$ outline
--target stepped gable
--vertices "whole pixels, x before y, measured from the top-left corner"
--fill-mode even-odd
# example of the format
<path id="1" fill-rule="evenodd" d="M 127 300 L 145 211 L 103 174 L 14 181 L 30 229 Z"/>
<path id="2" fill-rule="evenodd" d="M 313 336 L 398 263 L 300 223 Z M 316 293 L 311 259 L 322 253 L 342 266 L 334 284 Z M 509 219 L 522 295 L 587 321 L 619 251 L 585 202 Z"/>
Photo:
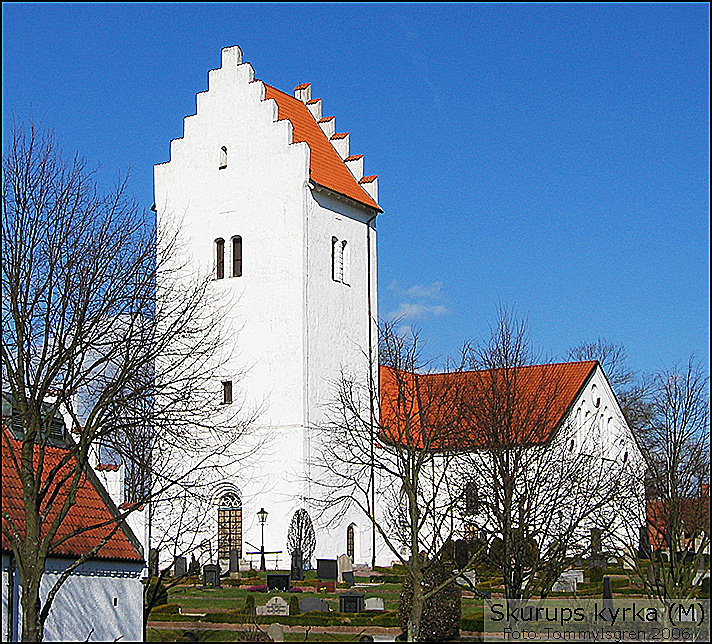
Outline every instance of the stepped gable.
<path id="1" fill-rule="evenodd" d="M 55 543 L 79 529 L 86 530 L 49 549 L 50 556 L 76 558 L 90 551 L 116 528 L 116 509 L 110 507 L 97 489 L 98 482 L 92 482 L 86 475 L 82 474 L 76 494 L 76 501 L 61 524 L 55 536 Z M 18 459 L 22 446 L 21 440 L 3 437 L 2 448 L 2 510 L 8 513 L 20 532 L 24 533 L 25 517 L 22 485 L 16 468 L 13 463 L 13 453 Z M 120 527 L 92 558 L 99 559 L 140 561 L 144 559 Z M 44 473 L 50 471 L 67 456 L 67 450 L 49 446 L 44 447 Z M 71 476 L 69 481 L 63 481 L 57 493 L 56 505 L 50 510 L 44 525 L 49 525 L 56 515 L 71 481 Z M 2 551 L 11 550 L 9 539 L 2 533 Z M 63 470 L 69 473 L 74 464 L 64 464 Z M 52 499 L 56 484 L 49 489 L 48 497 Z M 59 475 L 53 479 L 59 483 L 63 478 L 61 469 Z M 39 449 L 35 449 L 35 461 L 39 455 Z"/>
<path id="2" fill-rule="evenodd" d="M 306 142 L 310 149 L 310 175 L 312 180 L 321 186 L 352 199 L 381 213 L 382 210 L 373 198 L 359 184 L 316 120 L 307 105 L 300 100 L 264 83 L 266 100 L 273 99 L 278 105 L 278 120 L 288 119 L 293 125 L 293 143 Z M 302 84 L 297 89 L 305 89 L 309 84 Z"/>
<path id="3" fill-rule="evenodd" d="M 416 374 L 380 365 L 380 436 L 385 442 L 421 448 L 427 444 L 429 449 L 473 449 L 486 448 L 488 440 L 478 429 L 475 417 L 471 410 L 477 400 L 486 399 L 486 392 L 502 378 L 500 370 L 468 371 L 464 372 Z M 533 433 L 512 437 L 515 443 L 529 445 L 545 444 L 553 437 L 563 422 L 582 389 L 594 371 L 598 363 L 594 360 L 578 362 L 523 366 L 516 369 L 516 404 L 521 408 L 512 410 L 534 424 Z"/>

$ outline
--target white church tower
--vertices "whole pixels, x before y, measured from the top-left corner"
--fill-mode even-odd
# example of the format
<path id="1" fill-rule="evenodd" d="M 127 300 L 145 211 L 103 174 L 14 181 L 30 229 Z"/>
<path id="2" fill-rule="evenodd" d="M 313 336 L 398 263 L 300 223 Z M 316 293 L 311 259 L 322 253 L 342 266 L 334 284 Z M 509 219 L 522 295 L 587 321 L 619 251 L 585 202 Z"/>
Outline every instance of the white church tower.
<path id="1" fill-rule="evenodd" d="M 260 409 L 257 430 L 273 437 L 248 477 L 237 470 L 215 490 L 214 540 L 224 562 L 226 548 L 240 547 L 243 557 L 261 541 L 257 512 L 263 508 L 269 513 L 264 530 L 266 551 L 281 550 L 279 568 L 289 568 L 286 535 L 293 513 L 304 506 L 309 512 L 307 476 L 313 456 L 314 428 L 324 419 L 325 407 L 334 396 L 333 383 L 343 370 L 368 377 L 368 356 L 377 364 L 376 218 L 379 213 L 376 176 L 363 177 L 363 155 L 350 154 L 348 133 L 336 133 L 334 116 L 323 117 L 321 99 L 311 98 L 311 84 L 299 85 L 291 96 L 256 79 L 251 65 L 243 62 L 240 47 L 223 48 L 221 68 L 209 71 L 209 89 L 197 95 L 197 113 L 184 119 L 184 136 L 171 142 L 169 162 L 155 166 L 155 199 L 159 227 L 180 225 L 196 273 L 212 270 L 211 297 L 235 300 L 228 322 L 236 331 L 230 361 L 224 365 L 219 405 L 239 398 Z M 314 558 L 334 558 L 347 552 L 358 565 L 372 562 L 372 530 L 363 517 L 355 515 L 327 527 L 314 522 L 318 540 Z M 218 531 L 218 513 L 232 511 L 234 532 Z M 267 557 L 268 568 L 275 568 L 275 556 Z"/>

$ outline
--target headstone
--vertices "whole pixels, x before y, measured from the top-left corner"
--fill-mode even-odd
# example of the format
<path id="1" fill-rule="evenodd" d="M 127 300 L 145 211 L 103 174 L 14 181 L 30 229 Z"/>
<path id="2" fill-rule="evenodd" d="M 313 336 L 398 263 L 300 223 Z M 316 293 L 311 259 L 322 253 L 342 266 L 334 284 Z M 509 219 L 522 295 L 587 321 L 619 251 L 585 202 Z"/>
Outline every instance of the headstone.
<path id="1" fill-rule="evenodd" d="M 325 580 L 336 580 L 338 576 L 338 564 L 337 560 L 329 559 L 317 559 L 317 578 Z"/>
<path id="2" fill-rule="evenodd" d="M 238 565 L 239 572 L 248 572 L 251 568 L 250 562 L 246 559 L 240 559 L 239 562 L 239 567 Z"/>
<path id="3" fill-rule="evenodd" d="M 324 581 L 318 583 L 316 587 L 316 592 L 332 593 L 336 592 L 336 580 L 328 580 Z"/>
<path id="4" fill-rule="evenodd" d="M 304 579 L 304 575 L 303 556 L 301 550 L 297 549 L 298 550 L 293 551 L 291 557 L 291 579 L 295 581 L 299 581 Z"/>
<path id="5" fill-rule="evenodd" d="M 364 594 L 356 591 L 346 591 L 348 592 L 341 593 L 339 598 L 340 612 L 343 613 L 356 613 L 363 612 L 365 603 L 364 598 L 365 598 Z"/>
<path id="6" fill-rule="evenodd" d="M 229 573 L 239 573 L 240 550 L 236 549 L 231 549 L 229 552 Z"/>
<path id="7" fill-rule="evenodd" d="M 284 631 L 283 626 L 277 623 L 271 623 L 267 630 L 267 636 L 274 642 L 285 642 Z"/>
<path id="8" fill-rule="evenodd" d="M 461 570 L 465 568 L 469 559 L 469 551 L 467 543 L 464 539 L 459 539 L 454 542 L 454 557 L 455 563 L 458 569 Z"/>
<path id="9" fill-rule="evenodd" d="M 218 564 L 206 564 L 203 568 L 203 587 L 220 588 L 220 568 Z"/>
<path id="10" fill-rule="evenodd" d="M 187 561 L 186 557 L 177 557 L 174 563 L 174 567 L 173 576 L 177 578 L 184 577 L 187 573 Z"/>
<path id="11" fill-rule="evenodd" d="M 269 591 L 274 590 L 288 591 L 290 584 L 290 573 L 267 573 L 267 586 Z"/>
<path id="12" fill-rule="evenodd" d="M 329 612 L 330 610 L 329 604 L 325 599 L 310 597 L 299 600 L 300 612 L 304 613 L 311 612 Z"/>
<path id="13" fill-rule="evenodd" d="M 278 596 L 269 600 L 266 605 L 256 607 L 256 615 L 270 615 L 289 616 L 289 604 L 282 598 Z"/>
<path id="14" fill-rule="evenodd" d="M 352 572 L 353 570 L 351 559 L 348 555 L 340 555 L 337 559 L 337 583 L 343 583 L 343 572 Z"/>
<path id="15" fill-rule="evenodd" d="M 149 576 L 157 577 L 159 573 L 158 568 L 159 564 L 158 551 L 156 548 L 151 548 L 149 552 L 148 566 L 149 570 Z"/>
<path id="16" fill-rule="evenodd" d="M 476 575 L 475 571 L 469 571 L 462 573 L 462 577 L 465 578 L 466 582 L 465 583 L 473 587 L 476 585 Z"/>
<path id="17" fill-rule="evenodd" d="M 347 584 L 350 587 L 354 585 L 355 581 L 354 576 L 354 572 L 352 571 L 345 571 L 342 573 L 343 583 Z"/>
<path id="18" fill-rule="evenodd" d="M 381 611 L 385 610 L 385 603 L 383 598 L 379 597 L 373 597 L 371 598 L 365 599 L 364 610 L 367 611 Z"/>

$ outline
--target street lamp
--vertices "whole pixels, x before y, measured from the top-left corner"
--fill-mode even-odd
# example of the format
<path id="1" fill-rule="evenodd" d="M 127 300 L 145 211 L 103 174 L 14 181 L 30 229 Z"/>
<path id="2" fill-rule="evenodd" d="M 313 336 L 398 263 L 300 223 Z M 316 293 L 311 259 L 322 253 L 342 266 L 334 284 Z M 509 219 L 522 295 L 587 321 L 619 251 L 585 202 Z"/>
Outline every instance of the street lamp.
<path id="1" fill-rule="evenodd" d="M 259 512 L 257 512 L 257 516 L 261 526 L 261 536 L 260 559 L 260 571 L 266 571 L 265 553 L 264 546 L 264 526 L 266 522 L 268 514 L 264 508 L 261 508 Z"/>

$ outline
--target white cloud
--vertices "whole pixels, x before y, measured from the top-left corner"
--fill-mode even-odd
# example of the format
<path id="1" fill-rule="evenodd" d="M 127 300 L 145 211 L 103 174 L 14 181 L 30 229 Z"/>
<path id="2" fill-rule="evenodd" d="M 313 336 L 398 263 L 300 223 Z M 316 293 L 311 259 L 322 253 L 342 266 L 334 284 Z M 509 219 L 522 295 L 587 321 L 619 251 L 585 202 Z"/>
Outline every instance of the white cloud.
<path id="1" fill-rule="evenodd" d="M 395 281 L 389 286 L 389 290 L 394 291 L 402 301 L 395 310 L 390 312 L 387 316 L 392 319 L 411 320 L 421 320 L 432 317 L 439 317 L 450 312 L 442 301 L 442 282 L 437 281 L 427 284 L 415 285 L 403 290 Z"/>

